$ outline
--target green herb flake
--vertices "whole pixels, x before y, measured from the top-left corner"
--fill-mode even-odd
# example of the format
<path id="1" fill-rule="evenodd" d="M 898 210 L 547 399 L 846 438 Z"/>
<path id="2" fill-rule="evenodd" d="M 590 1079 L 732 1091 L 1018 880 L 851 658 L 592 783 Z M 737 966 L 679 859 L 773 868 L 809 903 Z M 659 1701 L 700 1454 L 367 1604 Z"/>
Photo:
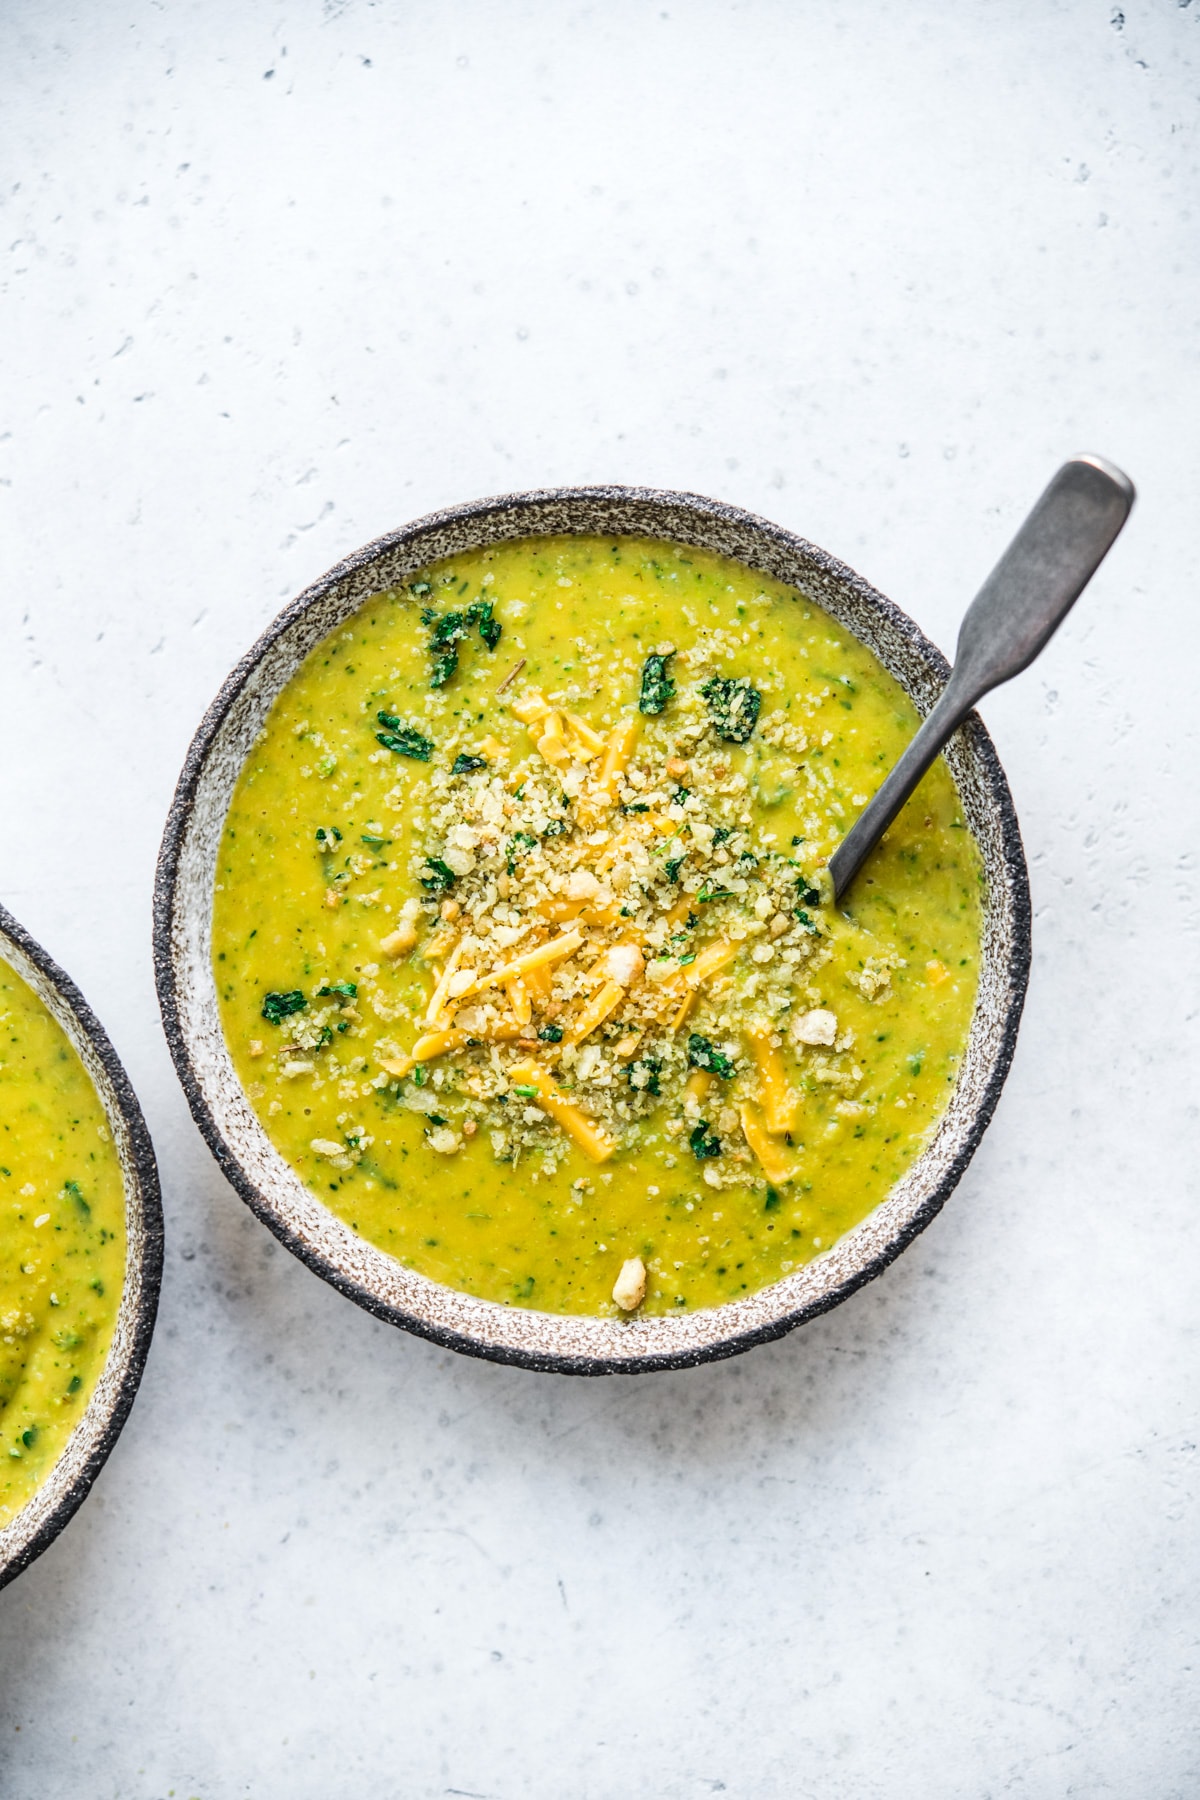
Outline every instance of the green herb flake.
<path id="1" fill-rule="evenodd" d="M 485 758 L 463 752 L 457 755 L 451 769 L 451 775 L 456 776 L 471 773 L 486 768 L 487 763 Z"/>
<path id="2" fill-rule="evenodd" d="M 378 722 L 385 727 L 384 731 L 376 733 L 377 740 L 386 748 L 398 755 L 421 761 L 429 761 L 434 744 L 414 727 L 403 722 L 396 715 L 380 710 L 377 714 Z"/>
<path id="3" fill-rule="evenodd" d="M 646 658 L 642 671 L 639 710 L 644 715 L 660 715 L 676 691 L 675 683 L 668 674 L 668 665 L 674 653 L 664 655 L 652 654 Z"/>
<path id="4" fill-rule="evenodd" d="M 693 1032 L 688 1039 L 688 1062 L 691 1067 L 712 1073 L 724 1079 L 732 1078 L 736 1072 L 736 1064 L 731 1058 L 716 1049 L 708 1038 Z"/>
<path id="5" fill-rule="evenodd" d="M 564 1036 L 563 1028 L 554 1024 L 547 1024 L 538 1031 L 537 1035 L 540 1040 L 550 1043 L 560 1043 Z"/>
<path id="6" fill-rule="evenodd" d="M 83 1195 L 79 1183 L 72 1179 L 64 1182 L 64 1191 L 85 1215 L 90 1214 L 90 1206 Z"/>
<path id="7" fill-rule="evenodd" d="M 723 1150 L 719 1139 L 710 1133 L 708 1121 L 699 1121 L 689 1135 L 689 1146 L 696 1159 L 700 1161 L 720 1156 Z"/>
<path id="8" fill-rule="evenodd" d="M 267 992 L 263 999 L 261 1009 L 261 1016 L 269 1023 L 278 1025 L 286 1018 L 304 1010 L 307 1005 L 307 999 L 301 990 Z"/>
<path id="9" fill-rule="evenodd" d="M 466 616 L 459 610 L 437 615 L 431 607 L 422 612 L 422 622 L 430 628 L 430 652 L 432 660 L 430 686 L 435 689 L 444 686 L 455 672 L 458 661 L 458 645 L 468 628 Z"/>
<path id="10" fill-rule="evenodd" d="M 466 617 L 468 625 L 477 624 L 481 639 L 489 651 L 494 651 L 502 634 L 502 624 L 493 618 L 493 601 L 481 599 L 475 602 L 468 608 Z"/>
<path id="11" fill-rule="evenodd" d="M 506 868 L 509 875 L 514 873 L 518 854 L 537 848 L 538 839 L 527 831 L 520 830 L 513 833 L 508 841 L 506 855 Z"/>
<path id="12" fill-rule="evenodd" d="M 441 858 L 427 858 L 424 866 L 430 870 L 429 876 L 419 876 L 420 885 L 429 893 L 436 895 L 445 893 L 454 885 L 457 878 L 454 873 Z"/>
<path id="13" fill-rule="evenodd" d="M 629 1065 L 628 1078 L 630 1085 L 639 1091 L 654 1096 L 660 1095 L 660 1077 L 663 1065 L 662 1058 L 647 1056 L 636 1059 Z"/>
<path id="14" fill-rule="evenodd" d="M 357 997 L 357 984 L 348 980 L 344 980 L 322 985 L 318 990 L 318 998 L 333 997 L 338 997 L 351 1000 Z"/>
<path id="15" fill-rule="evenodd" d="M 463 611 L 455 610 L 439 615 L 429 606 L 421 614 L 422 621 L 430 630 L 431 688 L 444 687 L 457 670 L 460 645 L 474 626 L 478 627 L 480 638 L 489 651 L 494 651 L 502 634 L 502 626 L 493 616 L 493 602 L 480 598 Z"/>
<path id="16" fill-rule="evenodd" d="M 741 744 L 748 741 L 756 726 L 761 708 L 761 694 L 747 678 L 712 676 L 699 690 L 707 704 L 710 717 L 719 737 L 728 742 Z"/>

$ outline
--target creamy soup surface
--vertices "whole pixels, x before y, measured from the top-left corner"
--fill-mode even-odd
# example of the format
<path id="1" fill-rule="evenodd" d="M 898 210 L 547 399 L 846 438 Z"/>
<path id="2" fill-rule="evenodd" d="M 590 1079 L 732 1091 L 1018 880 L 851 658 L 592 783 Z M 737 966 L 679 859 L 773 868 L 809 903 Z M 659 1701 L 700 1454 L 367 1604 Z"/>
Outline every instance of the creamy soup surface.
<path id="1" fill-rule="evenodd" d="M 220 846 L 214 902 L 213 963 L 229 1053 L 269 1138 L 312 1190 L 359 1234 L 424 1274 L 485 1299 L 553 1312 L 632 1316 L 714 1305 L 763 1287 L 820 1254 L 878 1204 L 928 1140 L 956 1080 L 977 992 L 982 865 L 944 763 L 932 768 L 843 909 L 825 905 L 819 870 L 918 724 L 914 706 L 868 651 L 801 593 L 710 553 L 645 539 L 568 536 L 524 540 L 452 558 L 375 597 L 315 650 L 277 700 L 237 784 Z"/>
<path id="2" fill-rule="evenodd" d="M 126 1249 L 123 1177 L 100 1097 L 65 1033 L 23 979 L 0 959 L 0 1527 L 9 1523 L 49 1473 L 89 1400 L 107 1356 L 121 1299 Z"/>

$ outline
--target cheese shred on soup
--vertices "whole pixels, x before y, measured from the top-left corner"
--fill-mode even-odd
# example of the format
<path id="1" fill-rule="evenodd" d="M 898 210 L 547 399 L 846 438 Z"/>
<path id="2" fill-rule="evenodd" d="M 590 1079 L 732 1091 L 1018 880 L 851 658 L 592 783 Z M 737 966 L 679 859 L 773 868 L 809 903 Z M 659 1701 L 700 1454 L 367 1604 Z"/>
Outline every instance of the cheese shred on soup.
<path id="1" fill-rule="evenodd" d="M 764 1287 L 818 1255 L 878 1204 L 926 1143 L 956 1081 L 977 990 L 982 868 L 944 764 L 929 772 L 842 911 L 825 904 L 819 870 L 917 726 L 915 708 L 873 656 L 801 593 L 709 553 L 650 540 L 570 536 L 519 541 L 454 557 L 373 598 L 314 651 L 277 700 L 239 779 L 219 849 L 214 912 L 214 964 L 224 1029 L 234 1064 L 270 1139 L 310 1188 L 357 1232 L 413 1269 L 482 1298 L 554 1312 L 633 1315 L 713 1305 Z"/>

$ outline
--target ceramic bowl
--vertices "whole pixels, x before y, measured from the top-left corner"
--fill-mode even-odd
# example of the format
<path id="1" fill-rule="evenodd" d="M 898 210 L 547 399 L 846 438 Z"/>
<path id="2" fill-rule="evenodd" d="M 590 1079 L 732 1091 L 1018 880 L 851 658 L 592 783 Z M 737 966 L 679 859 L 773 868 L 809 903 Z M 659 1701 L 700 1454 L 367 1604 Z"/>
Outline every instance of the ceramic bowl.
<path id="1" fill-rule="evenodd" d="M 774 1338 L 835 1305 L 883 1270 L 931 1220 L 961 1177 L 990 1119 L 1013 1054 L 1030 959 L 1030 912 L 1024 852 L 1008 787 L 987 732 L 973 716 L 956 735 L 946 755 L 986 871 L 987 891 L 979 997 L 959 1080 L 929 1145 L 876 1210 L 818 1259 L 755 1295 L 684 1315 L 623 1320 L 551 1315 L 474 1299 L 414 1272 L 355 1234 L 304 1185 L 269 1142 L 236 1076 L 222 1036 L 211 959 L 212 896 L 219 839 L 234 786 L 273 702 L 312 648 L 377 590 L 398 584 L 432 560 L 528 535 L 579 532 L 638 534 L 710 549 L 802 590 L 870 648 L 925 714 L 945 683 L 949 665 L 909 618 L 844 564 L 784 529 L 728 505 L 689 494 L 608 486 L 511 494 L 435 513 L 370 544 L 341 562 L 288 606 L 233 671 L 200 725 L 179 781 L 160 853 L 155 902 L 155 954 L 159 997 L 169 1044 L 194 1117 L 223 1171 L 253 1210 L 308 1266 L 375 1315 L 461 1351 L 542 1370 L 596 1374 L 688 1366 Z"/>
<path id="2" fill-rule="evenodd" d="M 104 1030 L 74 984 L 1 906 L 0 956 L 31 987 L 66 1034 L 100 1095 L 124 1177 L 127 1255 L 122 1298 L 107 1359 L 91 1399 L 48 1476 L 15 1518 L 0 1530 L 0 1587 L 10 1581 L 48 1547 L 81 1505 L 120 1434 L 136 1394 L 153 1331 L 162 1276 L 163 1226 L 158 1177 L 153 1148 L 136 1096 Z"/>

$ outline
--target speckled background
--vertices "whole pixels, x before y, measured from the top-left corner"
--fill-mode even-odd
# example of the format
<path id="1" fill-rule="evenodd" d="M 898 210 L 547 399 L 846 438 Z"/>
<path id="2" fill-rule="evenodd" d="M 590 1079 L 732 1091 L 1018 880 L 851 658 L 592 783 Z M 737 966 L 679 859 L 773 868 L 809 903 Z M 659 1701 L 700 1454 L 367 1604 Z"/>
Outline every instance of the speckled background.
<path id="1" fill-rule="evenodd" d="M 1198 1019 L 1196 514 L 1200 0 L 718 4 L 267 4 L 8 1 L 0 17 L 4 384 L 0 412 L 0 896 L 83 986 L 138 1087 L 161 1159 L 169 1235 L 160 1325 L 132 1419 L 81 1514 L 0 1600 L 0 1791 L 11 1800 L 330 1800 L 330 1796 L 795 1800 L 1054 1800 L 1063 1796 L 1191 1800 L 1198 1791 Z M 982 708 L 1013 785 L 1032 870 L 1036 962 L 1017 1059 L 991 1131 L 951 1205 L 890 1272 L 829 1317 L 736 1361 L 632 1382 L 580 1382 L 469 1362 L 372 1321 L 289 1258 L 225 1186 L 191 1124 L 160 1033 L 149 968 L 149 893 L 160 830 L 189 737 L 225 674 L 281 604 L 347 551 L 422 511 L 508 488 L 612 480 L 698 490 L 753 508 L 843 556 L 951 649 L 958 615 L 1058 460 L 1088 447 L 1125 465 L 1142 492 L 1130 529 L 1042 663 Z"/>

